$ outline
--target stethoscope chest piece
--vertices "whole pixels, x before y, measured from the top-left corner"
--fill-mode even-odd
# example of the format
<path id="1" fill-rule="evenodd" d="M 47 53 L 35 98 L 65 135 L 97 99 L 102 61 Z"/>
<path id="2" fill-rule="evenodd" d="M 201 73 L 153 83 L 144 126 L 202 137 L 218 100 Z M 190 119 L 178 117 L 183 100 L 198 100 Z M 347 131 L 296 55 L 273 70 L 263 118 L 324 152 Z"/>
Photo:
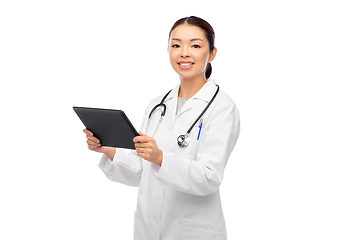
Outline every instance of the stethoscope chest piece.
<path id="1" fill-rule="evenodd" d="M 184 147 L 188 146 L 190 141 L 189 134 L 187 133 L 184 135 L 180 135 L 177 139 L 178 144 L 180 147 Z"/>

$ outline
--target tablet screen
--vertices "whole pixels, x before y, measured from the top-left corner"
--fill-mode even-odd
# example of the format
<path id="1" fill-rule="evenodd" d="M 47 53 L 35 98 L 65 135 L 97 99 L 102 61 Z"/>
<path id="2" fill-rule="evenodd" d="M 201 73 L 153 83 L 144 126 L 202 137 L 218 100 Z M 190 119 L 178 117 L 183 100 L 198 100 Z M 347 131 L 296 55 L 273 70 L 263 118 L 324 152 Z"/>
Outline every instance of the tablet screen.
<path id="1" fill-rule="evenodd" d="M 134 136 L 140 136 L 126 115 L 122 110 L 104 109 L 96 108 L 72 107 L 85 126 L 86 128 L 94 134 L 94 136 L 100 140 L 101 145 L 120 148 L 135 149 L 135 145 L 133 141 Z"/>

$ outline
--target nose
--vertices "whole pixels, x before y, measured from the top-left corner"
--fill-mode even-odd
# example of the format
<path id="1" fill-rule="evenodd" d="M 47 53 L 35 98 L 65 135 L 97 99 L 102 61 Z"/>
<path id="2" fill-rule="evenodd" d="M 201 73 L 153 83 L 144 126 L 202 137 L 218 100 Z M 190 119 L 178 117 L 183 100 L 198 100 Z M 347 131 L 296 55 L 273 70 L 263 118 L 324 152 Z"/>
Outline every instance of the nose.
<path id="1" fill-rule="evenodd" d="M 185 48 L 182 48 L 182 50 L 180 54 L 181 57 L 184 58 L 189 58 L 190 56 L 190 54 L 187 48 L 183 47 Z"/>

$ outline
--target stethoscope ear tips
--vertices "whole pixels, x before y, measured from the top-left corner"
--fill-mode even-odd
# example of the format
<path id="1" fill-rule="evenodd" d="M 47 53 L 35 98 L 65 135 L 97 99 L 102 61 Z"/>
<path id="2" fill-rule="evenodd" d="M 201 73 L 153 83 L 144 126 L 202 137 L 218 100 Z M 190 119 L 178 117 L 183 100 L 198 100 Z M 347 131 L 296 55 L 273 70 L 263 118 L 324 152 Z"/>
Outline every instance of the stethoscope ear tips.
<path id="1" fill-rule="evenodd" d="M 185 147 L 189 145 L 189 134 L 184 134 L 186 135 L 180 135 L 177 139 L 178 145 L 181 147 Z"/>

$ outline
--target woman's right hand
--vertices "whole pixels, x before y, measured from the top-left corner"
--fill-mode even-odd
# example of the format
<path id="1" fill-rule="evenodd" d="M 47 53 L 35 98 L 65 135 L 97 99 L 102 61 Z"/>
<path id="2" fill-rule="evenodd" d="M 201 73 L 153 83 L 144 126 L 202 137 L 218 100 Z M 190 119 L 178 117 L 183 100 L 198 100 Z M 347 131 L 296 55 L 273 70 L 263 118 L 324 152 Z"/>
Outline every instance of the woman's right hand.
<path id="1" fill-rule="evenodd" d="M 93 151 L 106 154 L 112 161 L 115 154 L 116 149 L 113 147 L 101 146 L 100 140 L 95 137 L 94 136 L 92 132 L 86 129 L 83 130 L 83 131 L 86 135 L 87 140 L 88 148 Z"/>

